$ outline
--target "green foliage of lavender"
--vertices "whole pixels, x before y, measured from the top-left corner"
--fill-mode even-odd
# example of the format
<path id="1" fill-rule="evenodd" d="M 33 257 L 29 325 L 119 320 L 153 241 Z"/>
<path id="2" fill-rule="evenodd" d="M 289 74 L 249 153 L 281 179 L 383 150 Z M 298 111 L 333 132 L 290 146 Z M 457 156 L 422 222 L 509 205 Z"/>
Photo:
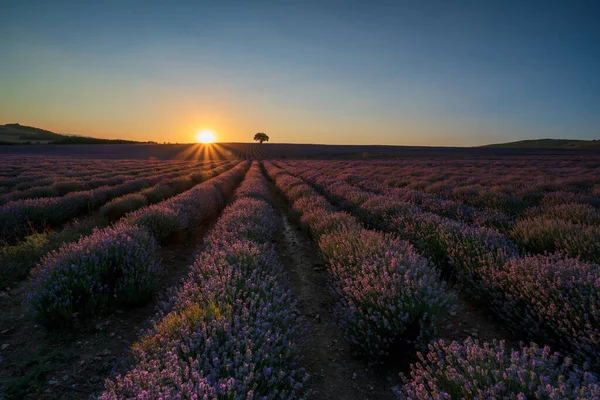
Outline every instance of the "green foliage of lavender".
<path id="1" fill-rule="evenodd" d="M 183 232 L 185 228 L 181 219 L 174 210 L 164 204 L 160 204 L 153 207 L 147 207 L 131 213 L 127 215 L 124 222 L 133 225 L 141 226 L 147 230 L 161 243 L 163 243 L 175 235 L 179 232 Z"/>
<path id="2" fill-rule="evenodd" d="M 128 213 L 144 206 L 148 204 L 146 197 L 138 193 L 132 193 L 110 201 L 100 208 L 100 212 L 103 217 L 109 221 L 113 222 L 119 219 Z"/>
<path id="3" fill-rule="evenodd" d="M 588 204 L 567 202 L 558 204 L 552 203 L 546 204 L 543 206 L 533 207 L 527 210 L 522 216 L 526 218 L 543 217 L 563 220 L 578 224 L 600 225 L 600 210 Z"/>
<path id="4" fill-rule="evenodd" d="M 596 263 L 600 263 L 600 226 L 574 223 L 563 219 L 554 219 L 541 216 L 529 219 L 525 219 L 518 221 L 512 233 L 515 241 L 525 249 L 535 253 L 553 252 L 557 252 L 566 257 L 577 258 Z"/>

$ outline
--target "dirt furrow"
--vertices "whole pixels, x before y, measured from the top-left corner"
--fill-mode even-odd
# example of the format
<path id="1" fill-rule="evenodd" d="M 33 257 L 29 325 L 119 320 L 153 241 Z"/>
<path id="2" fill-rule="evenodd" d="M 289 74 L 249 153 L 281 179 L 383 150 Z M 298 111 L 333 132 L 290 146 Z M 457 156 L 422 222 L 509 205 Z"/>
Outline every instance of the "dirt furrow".
<path id="1" fill-rule="evenodd" d="M 298 227 L 282 194 L 271 184 L 272 193 L 280 213 L 284 230 L 278 241 L 278 248 L 285 271 L 284 282 L 292 292 L 297 302 L 298 311 L 303 317 L 302 325 L 304 330 L 300 345 L 301 353 L 301 365 L 309 375 L 305 394 L 308 399 L 346 399 L 350 400 L 389 399 L 394 398 L 391 387 L 399 382 L 397 375 L 374 369 L 354 354 L 349 343 L 335 324 L 332 316 L 333 299 L 328 289 L 326 263 L 319 255 L 318 250 L 303 231 Z"/>

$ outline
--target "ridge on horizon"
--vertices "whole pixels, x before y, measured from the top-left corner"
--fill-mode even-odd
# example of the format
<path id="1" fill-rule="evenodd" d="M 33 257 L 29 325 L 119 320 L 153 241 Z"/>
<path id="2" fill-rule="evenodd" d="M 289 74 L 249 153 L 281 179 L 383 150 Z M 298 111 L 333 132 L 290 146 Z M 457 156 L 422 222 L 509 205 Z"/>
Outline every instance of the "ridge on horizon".
<path id="1" fill-rule="evenodd" d="M 143 142 L 121 139 L 113 139 L 97 138 L 74 134 L 57 133 L 44 129 L 31 126 L 23 125 L 19 123 L 8 123 L 0 126 L 0 145 L 21 145 L 44 144 L 129 144 L 156 143 L 154 142 Z"/>
<path id="2" fill-rule="evenodd" d="M 72 134 L 56 133 L 45 129 L 14 123 L 8 123 L 0 126 L 0 145 L 7 145 L 56 144 L 159 144 L 152 141 L 143 142 L 123 139 L 108 139 Z M 354 146 L 409 147 L 427 147 L 472 148 L 476 147 L 491 148 L 529 148 L 552 149 L 579 148 L 590 148 L 600 147 L 600 139 L 593 140 L 541 138 L 542 139 L 530 139 L 501 143 L 494 143 L 477 146 L 460 146 L 402 145 L 372 144 L 365 145 L 351 144 L 294 143 L 276 143 L 280 145 L 309 145 L 332 146 Z M 224 142 L 228 143 L 248 143 L 246 142 Z M 180 144 L 193 144 L 191 143 L 176 143 Z"/>

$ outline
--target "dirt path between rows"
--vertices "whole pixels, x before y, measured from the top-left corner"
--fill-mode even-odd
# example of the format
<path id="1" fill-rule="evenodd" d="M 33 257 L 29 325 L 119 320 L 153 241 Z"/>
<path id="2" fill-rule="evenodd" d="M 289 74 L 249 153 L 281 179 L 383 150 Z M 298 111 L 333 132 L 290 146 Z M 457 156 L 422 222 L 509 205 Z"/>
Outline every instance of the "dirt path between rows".
<path id="1" fill-rule="evenodd" d="M 284 228 L 282 234 L 278 239 L 277 247 L 285 272 L 284 283 L 297 301 L 298 312 L 302 315 L 303 340 L 300 344 L 301 354 L 300 364 L 310 376 L 305 385 L 305 396 L 309 399 L 342 399 L 349 400 L 394 399 L 392 387 L 400 382 L 397 374 L 374 371 L 366 362 L 355 356 L 348 341 L 344 337 L 340 329 L 336 326 L 332 317 L 333 299 L 328 289 L 326 266 L 326 262 L 319 256 L 319 252 L 307 236 L 292 220 L 289 207 L 279 190 L 270 182 L 272 193 Z"/>
<path id="2" fill-rule="evenodd" d="M 440 337 L 449 340 L 464 341 L 468 336 L 483 342 L 504 341 L 507 349 L 519 351 L 523 347 L 519 343 L 528 343 L 525 337 L 520 337 L 513 332 L 508 330 L 499 320 L 495 319 L 490 310 L 484 305 L 480 305 L 477 300 L 473 298 L 467 293 L 459 289 L 457 292 L 458 295 L 457 302 L 458 309 L 455 315 L 451 315 L 449 321 L 453 324 L 450 328 L 441 332 Z"/>

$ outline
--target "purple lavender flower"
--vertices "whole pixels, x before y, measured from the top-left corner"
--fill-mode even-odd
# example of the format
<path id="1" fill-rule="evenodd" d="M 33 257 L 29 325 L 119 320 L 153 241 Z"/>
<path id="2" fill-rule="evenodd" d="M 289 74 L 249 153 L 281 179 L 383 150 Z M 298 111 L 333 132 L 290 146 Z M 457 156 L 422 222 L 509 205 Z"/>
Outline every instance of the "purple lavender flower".
<path id="1" fill-rule="evenodd" d="M 534 344 L 519 351 L 508 352 L 505 348 L 503 342 L 485 343 L 481 344 L 469 338 L 462 344 L 456 342 L 448 343 L 441 340 L 430 346 L 427 354 L 418 354 L 419 361 L 411 367 L 410 379 L 405 379 L 404 387 L 397 389 L 397 397 L 402 400 L 407 399 L 431 400 L 438 399 L 524 399 L 528 398 L 551 399 L 562 399 L 566 398 L 581 400 L 594 399 L 600 397 L 600 387 L 595 376 L 588 373 L 581 367 L 572 363 L 568 358 L 563 358 L 557 353 L 552 353 L 549 347 L 541 348 Z"/>
<path id="2" fill-rule="evenodd" d="M 136 305 L 147 301 L 154 292 L 157 278 L 161 268 L 157 258 L 155 240 L 144 230 L 134 226 L 116 225 L 116 226 L 94 231 L 91 235 L 61 248 L 46 255 L 38 266 L 32 271 L 33 287 L 29 297 L 29 303 L 37 319 L 47 326 L 63 326 L 72 320 L 76 313 L 81 318 L 91 315 L 106 307 Z"/>

